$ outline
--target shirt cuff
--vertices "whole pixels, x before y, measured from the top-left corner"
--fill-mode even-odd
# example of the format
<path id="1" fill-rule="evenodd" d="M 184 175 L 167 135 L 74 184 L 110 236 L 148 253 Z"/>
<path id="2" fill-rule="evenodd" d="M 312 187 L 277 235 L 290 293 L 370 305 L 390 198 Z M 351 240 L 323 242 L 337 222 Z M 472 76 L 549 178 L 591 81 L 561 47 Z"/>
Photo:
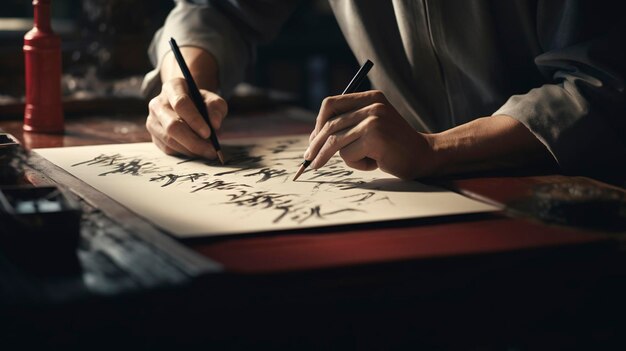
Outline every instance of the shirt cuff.
<path id="1" fill-rule="evenodd" d="M 598 112 L 594 110 L 588 102 L 575 87 L 575 82 L 568 80 L 561 84 L 549 84 L 530 90 L 527 94 L 513 96 L 500 108 L 492 115 L 507 115 L 519 121 L 544 144 L 556 161 L 563 172 L 567 173 L 588 174 L 598 169 L 604 169 L 615 161 L 609 150 L 619 153 L 625 148 L 617 142 L 616 137 Z"/>

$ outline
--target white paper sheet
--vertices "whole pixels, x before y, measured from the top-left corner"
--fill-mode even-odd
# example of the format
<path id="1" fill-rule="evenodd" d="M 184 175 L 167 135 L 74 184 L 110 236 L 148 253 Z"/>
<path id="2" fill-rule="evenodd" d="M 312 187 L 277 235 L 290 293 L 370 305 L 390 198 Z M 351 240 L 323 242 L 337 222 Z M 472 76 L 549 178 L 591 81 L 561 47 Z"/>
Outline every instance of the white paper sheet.
<path id="1" fill-rule="evenodd" d="M 173 235 L 180 237 L 209 236 L 391 220 L 492 211 L 498 208 L 465 197 L 453 192 L 415 182 L 400 180 L 381 171 L 363 172 L 348 168 L 338 156 L 333 157 L 327 165 L 317 170 L 308 169 L 297 182 L 292 181 L 308 142 L 307 136 L 288 136 L 276 138 L 242 139 L 222 142 L 227 165 L 223 167 L 214 161 L 185 159 L 165 155 L 151 143 L 122 144 L 42 149 L 34 151 Z"/>

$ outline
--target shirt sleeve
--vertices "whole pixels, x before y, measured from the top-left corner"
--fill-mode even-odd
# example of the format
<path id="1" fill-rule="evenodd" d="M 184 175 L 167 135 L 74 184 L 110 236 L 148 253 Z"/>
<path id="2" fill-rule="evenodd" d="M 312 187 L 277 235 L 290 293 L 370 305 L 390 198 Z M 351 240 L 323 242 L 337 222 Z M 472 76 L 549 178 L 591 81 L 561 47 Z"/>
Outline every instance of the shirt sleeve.
<path id="1" fill-rule="evenodd" d="M 176 0 L 175 6 L 168 16 L 163 26 L 155 34 L 148 51 L 149 58 L 155 69 L 146 74 L 142 86 L 142 93 L 148 97 L 158 95 L 162 85 L 159 72 L 163 57 L 170 51 L 168 39 L 173 36 L 180 47 L 191 46 L 202 48 L 209 52 L 215 57 L 218 67 L 219 75 L 220 93 L 224 96 L 229 96 L 236 84 L 243 79 L 246 67 L 254 60 L 257 45 L 271 40 L 294 9 L 297 1 L 281 0 L 250 1 L 224 0 Z"/>
<path id="2" fill-rule="evenodd" d="M 591 174 L 616 172 L 626 175 L 626 95 L 625 90 L 626 58 L 624 20 L 614 15 L 622 12 L 610 5 L 605 6 L 589 1 L 548 1 L 539 3 L 537 17 L 537 31 L 540 43 L 546 51 L 536 57 L 535 63 L 546 78 L 546 84 L 535 88 L 523 94 L 513 96 L 492 115 L 507 115 L 519 121 L 531 131 L 551 152 L 564 173 Z"/>

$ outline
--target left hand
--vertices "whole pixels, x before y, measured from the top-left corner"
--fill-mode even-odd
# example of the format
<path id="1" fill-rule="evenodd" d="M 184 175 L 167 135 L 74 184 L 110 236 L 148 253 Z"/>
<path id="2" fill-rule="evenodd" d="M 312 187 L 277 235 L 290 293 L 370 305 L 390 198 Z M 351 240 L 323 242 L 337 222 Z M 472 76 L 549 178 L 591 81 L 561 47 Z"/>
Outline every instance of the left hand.
<path id="1" fill-rule="evenodd" d="M 324 100 L 317 118 L 315 128 L 310 137 L 310 144 L 304 155 L 305 160 L 314 160 L 309 167 L 316 169 L 322 167 L 338 151 L 348 166 L 360 170 L 372 170 L 379 168 L 383 171 L 403 179 L 413 179 L 434 174 L 436 167 L 436 160 L 429 134 L 418 133 L 406 122 L 389 102 L 382 92 L 373 90 L 365 92 L 329 97 Z"/>

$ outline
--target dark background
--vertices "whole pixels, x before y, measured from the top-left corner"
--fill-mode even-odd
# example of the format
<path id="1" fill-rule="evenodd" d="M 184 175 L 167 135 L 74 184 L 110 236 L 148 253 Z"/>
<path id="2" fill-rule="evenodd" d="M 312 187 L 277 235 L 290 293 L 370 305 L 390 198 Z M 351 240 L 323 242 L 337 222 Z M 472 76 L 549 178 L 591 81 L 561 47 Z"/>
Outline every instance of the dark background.
<path id="1" fill-rule="evenodd" d="M 121 80 L 127 82 L 130 76 L 135 78 L 128 89 L 135 91 L 143 75 L 151 68 L 146 52 L 153 34 L 163 23 L 168 13 L 174 5 L 173 0 L 53 0 L 52 4 L 54 29 L 63 39 L 64 92 L 66 96 L 74 94 L 77 85 L 87 90 L 98 90 L 101 82 L 109 83 Z M 272 43 L 259 47 L 257 62 L 248 69 L 246 81 L 256 86 L 288 92 L 292 103 L 315 110 L 325 96 L 339 94 L 357 69 L 358 65 L 339 29 L 327 1 L 302 1 L 277 38 Z M 22 99 L 24 94 L 22 45 L 25 32 L 32 26 L 32 5 L 30 1 L 20 0 L 4 0 L 0 17 L 0 101 L 13 98 Z"/>

